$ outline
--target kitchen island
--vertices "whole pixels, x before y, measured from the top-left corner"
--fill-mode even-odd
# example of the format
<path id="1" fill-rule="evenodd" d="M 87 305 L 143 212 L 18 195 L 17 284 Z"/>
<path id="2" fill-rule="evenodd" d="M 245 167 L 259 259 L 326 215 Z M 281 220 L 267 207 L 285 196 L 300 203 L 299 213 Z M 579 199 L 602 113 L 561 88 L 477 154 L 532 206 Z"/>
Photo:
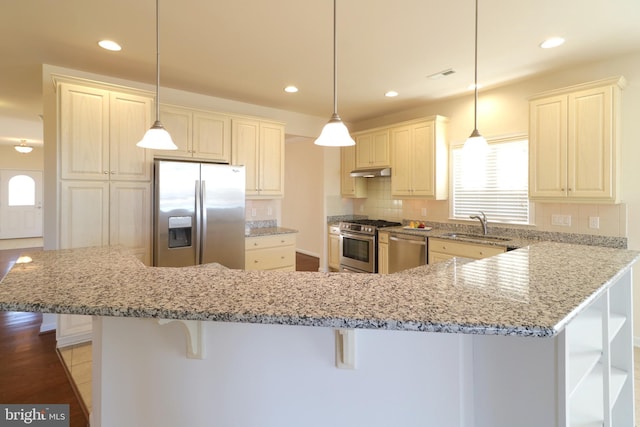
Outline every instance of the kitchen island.
<path id="1" fill-rule="evenodd" d="M 147 268 L 121 248 L 102 248 L 33 252 L 31 263 L 16 265 L 0 284 L 0 309 L 94 315 L 93 426 L 212 426 L 389 426 L 515 426 L 633 425 L 633 368 L 631 320 L 631 266 L 640 255 L 633 251 L 553 243 L 540 243 L 472 263 L 457 259 L 392 275 L 249 271 L 228 270 L 216 265 L 180 268 Z"/>

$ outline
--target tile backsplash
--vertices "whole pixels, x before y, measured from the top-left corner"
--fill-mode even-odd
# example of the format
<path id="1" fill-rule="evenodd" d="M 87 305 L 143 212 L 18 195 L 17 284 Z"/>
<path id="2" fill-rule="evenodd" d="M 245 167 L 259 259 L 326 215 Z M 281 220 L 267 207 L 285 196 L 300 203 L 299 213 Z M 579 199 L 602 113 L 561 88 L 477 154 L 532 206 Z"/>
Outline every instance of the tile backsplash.
<path id="1" fill-rule="evenodd" d="M 612 205 L 598 204 L 566 203 L 532 203 L 531 207 L 534 225 L 516 227 L 533 229 L 538 231 L 583 234 L 603 236 L 626 237 L 627 231 L 627 206 L 623 204 Z M 391 195 L 391 177 L 378 177 L 367 179 L 368 198 L 353 199 L 353 214 L 360 215 L 365 215 L 371 218 L 388 220 L 392 221 L 415 220 L 463 223 L 467 221 L 449 220 L 449 200 L 439 201 L 420 199 L 394 199 Z M 560 225 L 562 219 L 569 219 Z"/>

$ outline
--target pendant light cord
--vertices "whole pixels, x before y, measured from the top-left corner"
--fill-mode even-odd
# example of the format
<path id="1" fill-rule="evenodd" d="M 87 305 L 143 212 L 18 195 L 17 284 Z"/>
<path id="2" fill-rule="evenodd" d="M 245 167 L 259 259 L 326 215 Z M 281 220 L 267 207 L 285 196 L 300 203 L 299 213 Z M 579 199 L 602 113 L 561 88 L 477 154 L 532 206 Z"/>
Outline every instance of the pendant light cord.
<path id="1" fill-rule="evenodd" d="M 477 131 L 477 115 L 478 93 L 478 68 L 477 64 L 478 52 L 478 0 L 476 0 L 475 3 L 475 45 L 474 68 L 474 104 L 474 132 Z"/>
<path id="2" fill-rule="evenodd" d="M 337 0 L 334 0 L 333 14 L 333 56 L 334 80 L 333 84 L 334 88 L 334 115 L 337 115 L 337 42 L 336 31 L 337 21 L 336 17 L 337 15 L 336 8 L 336 4 Z"/>
<path id="3" fill-rule="evenodd" d="M 156 0 L 156 121 L 159 121 L 160 115 L 159 89 L 160 85 L 160 54 L 159 31 L 159 0 Z"/>

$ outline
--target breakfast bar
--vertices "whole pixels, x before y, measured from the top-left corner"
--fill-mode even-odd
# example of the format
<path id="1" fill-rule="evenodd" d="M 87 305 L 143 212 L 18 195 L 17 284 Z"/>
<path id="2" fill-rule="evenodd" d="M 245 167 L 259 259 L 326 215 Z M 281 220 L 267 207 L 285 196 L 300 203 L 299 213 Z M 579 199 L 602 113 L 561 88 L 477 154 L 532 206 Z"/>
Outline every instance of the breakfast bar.
<path id="1" fill-rule="evenodd" d="M 147 268 L 124 248 L 90 248 L 29 253 L 32 262 L 16 264 L 0 284 L 0 310 L 94 315 L 92 426 L 356 426 L 466 426 L 479 427 L 604 425 L 633 427 L 633 373 L 631 301 L 631 266 L 639 259 L 638 251 L 544 242 L 474 262 L 459 258 L 390 275 L 229 270 L 217 264 L 178 268 Z"/>

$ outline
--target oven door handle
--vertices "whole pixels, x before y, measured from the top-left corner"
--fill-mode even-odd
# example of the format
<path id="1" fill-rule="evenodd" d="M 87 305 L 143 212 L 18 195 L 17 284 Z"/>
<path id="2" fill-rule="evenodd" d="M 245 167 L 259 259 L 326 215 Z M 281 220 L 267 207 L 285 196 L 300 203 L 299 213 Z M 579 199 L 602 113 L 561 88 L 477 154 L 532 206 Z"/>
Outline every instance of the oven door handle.
<path id="1" fill-rule="evenodd" d="M 361 234 L 349 233 L 341 232 L 340 237 L 341 239 L 347 237 L 345 238 L 350 238 L 367 241 L 374 242 L 375 240 L 375 236 Z"/>

